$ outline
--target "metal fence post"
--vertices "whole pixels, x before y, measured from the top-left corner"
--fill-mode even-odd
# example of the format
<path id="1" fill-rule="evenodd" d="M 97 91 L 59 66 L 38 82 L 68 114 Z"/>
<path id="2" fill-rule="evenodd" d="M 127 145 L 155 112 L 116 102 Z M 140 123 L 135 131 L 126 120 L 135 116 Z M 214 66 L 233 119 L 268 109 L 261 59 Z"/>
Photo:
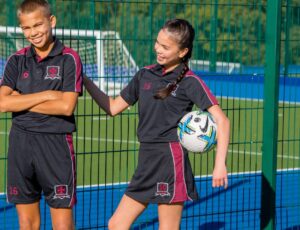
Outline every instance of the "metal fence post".
<path id="1" fill-rule="evenodd" d="M 214 0 L 212 7 L 211 16 L 211 25 L 210 42 L 210 46 L 209 65 L 209 71 L 212 72 L 216 72 L 216 65 L 217 47 L 217 28 L 218 10 L 218 0 Z"/>
<path id="2" fill-rule="evenodd" d="M 284 41 L 285 47 L 284 65 L 284 74 L 285 76 L 288 75 L 288 69 L 290 62 L 290 49 L 289 45 L 290 35 L 290 29 L 291 17 L 291 13 L 290 0 L 286 0 L 286 7 L 285 24 L 285 43 Z"/>
<path id="3" fill-rule="evenodd" d="M 276 178 L 277 156 L 278 123 L 278 105 L 279 83 L 280 51 L 281 12 L 281 8 L 282 4 L 281 0 L 276 0 L 272 1 L 268 1 L 267 10 L 266 41 L 266 64 L 265 69 L 264 92 L 264 101 L 263 124 L 263 145 L 262 168 L 262 184 L 261 207 L 261 229 L 266 229 L 270 230 L 275 228 L 275 206 Z"/>

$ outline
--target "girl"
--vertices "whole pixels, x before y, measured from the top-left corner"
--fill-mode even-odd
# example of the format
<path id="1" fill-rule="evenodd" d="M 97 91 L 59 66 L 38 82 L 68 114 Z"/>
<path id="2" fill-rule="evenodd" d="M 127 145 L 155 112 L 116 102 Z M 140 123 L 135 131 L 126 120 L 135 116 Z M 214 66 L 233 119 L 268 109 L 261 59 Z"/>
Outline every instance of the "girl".
<path id="1" fill-rule="evenodd" d="M 218 126 L 218 140 L 217 151 L 213 176 L 213 187 L 227 186 L 227 172 L 225 162 L 229 140 L 229 120 L 219 106 L 217 101 L 203 81 L 188 68 L 188 61 L 192 54 L 194 35 L 194 28 L 184 19 L 174 19 L 166 22 L 158 34 L 154 48 L 157 58 L 157 64 L 142 68 L 133 78 L 116 99 L 111 98 L 99 90 L 88 78 L 84 76 L 84 83 L 88 91 L 98 104 L 102 108 L 111 116 L 118 114 L 138 101 L 139 117 L 139 123 L 137 133 L 140 143 L 139 158 L 137 168 L 129 185 L 115 212 L 109 222 L 109 229 L 128 229 L 138 216 L 142 213 L 149 203 L 158 203 L 159 229 L 179 229 L 184 201 L 189 200 L 196 200 L 198 197 L 190 164 L 188 157 L 187 150 L 183 149 L 178 140 L 177 133 L 177 124 L 184 115 L 192 110 L 194 103 L 201 109 L 209 111 L 215 119 Z"/>

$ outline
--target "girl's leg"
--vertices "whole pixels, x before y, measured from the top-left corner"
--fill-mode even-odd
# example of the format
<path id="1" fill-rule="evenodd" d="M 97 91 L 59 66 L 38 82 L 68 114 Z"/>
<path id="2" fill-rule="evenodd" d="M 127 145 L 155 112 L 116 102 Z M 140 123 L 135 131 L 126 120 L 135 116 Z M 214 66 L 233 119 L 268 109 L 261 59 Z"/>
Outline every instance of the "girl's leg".
<path id="1" fill-rule="evenodd" d="M 179 230 L 180 228 L 181 219 L 183 207 L 183 202 L 178 202 L 180 203 L 168 204 L 158 204 L 159 225 L 159 230 Z"/>
<path id="2" fill-rule="evenodd" d="M 139 215 L 144 211 L 147 206 L 147 204 L 142 203 L 135 200 L 125 195 L 124 194 L 118 206 L 113 215 L 110 219 L 108 224 L 108 228 L 111 230 L 125 230 L 129 229 L 132 224 Z"/>
<path id="3" fill-rule="evenodd" d="M 72 209 L 70 208 L 50 208 L 51 215 L 52 221 L 52 226 L 53 230 L 74 230 L 75 228 L 73 220 Z"/>
<path id="4" fill-rule="evenodd" d="M 25 230 L 29 229 L 32 230 L 36 230 L 40 229 L 40 213 L 39 202 L 34 202 L 36 203 L 28 204 L 17 204 L 16 207 L 18 215 L 20 230 Z"/>

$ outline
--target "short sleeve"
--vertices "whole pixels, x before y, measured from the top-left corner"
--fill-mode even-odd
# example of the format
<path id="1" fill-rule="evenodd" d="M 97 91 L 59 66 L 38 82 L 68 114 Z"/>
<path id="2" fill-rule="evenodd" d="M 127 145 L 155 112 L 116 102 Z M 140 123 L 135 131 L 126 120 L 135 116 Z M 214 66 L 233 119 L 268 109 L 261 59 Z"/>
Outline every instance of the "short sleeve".
<path id="1" fill-rule="evenodd" d="M 140 77 L 142 73 L 142 71 L 141 70 L 136 73 L 136 74 L 131 80 L 127 86 L 122 90 L 120 94 L 123 99 L 130 105 L 132 105 L 136 103 L 139 97 L 139 87 Z"/>
<path id="2" fill-rule="evenodd" d="M 189 99 L 195 104 L 203 111 L 214 105 L 218 105 L 218 102 L 215 96 L 213 95 L 208 87 L 200 77 L 196 76 L 187 76 L 185 80 L 186 85 L 187 83 L 186 89 L 186 93 Z"/>
<path id="3" fill-rule="evenodd" d="M 76 52 L 69 48 L 68 48 L 64 50 L 65 60 L 63 71 L 63 84 L 62 91 L 69 92 L 76 92 L 81 94 L 82 92 L 82 75 L 83 77 L 82 68 L 82 64 L 79 56 Z"/>
<path id="4" fill-rule="evenodd" d="M 12 55 L 8 60 L 5 66 L 4 73 L 2 78 L 0 81 L 0 86 L 7 86 L 14 90 L 16 89 L 16 86 L 19 73 L 18 68 L 18 60 L 16 55 Z"/>

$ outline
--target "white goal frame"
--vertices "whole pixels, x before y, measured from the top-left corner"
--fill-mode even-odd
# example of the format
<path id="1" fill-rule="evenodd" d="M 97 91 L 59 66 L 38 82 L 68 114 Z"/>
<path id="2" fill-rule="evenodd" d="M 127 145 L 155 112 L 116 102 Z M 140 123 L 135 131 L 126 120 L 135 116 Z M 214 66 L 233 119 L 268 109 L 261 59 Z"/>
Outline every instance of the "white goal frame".
<path id="1" fill-rule="evenodd" d="M 114 40 L 120 44 L 122 50 L 122 54 L 126 56 L 129 61 L 131 66 L 137 71 L 139 69 L 136 63 L 125 45 L 122 41 L 118 32 L 114 31 L 87 30 L 73 29 L 65 29 L 53 28 L 53 34 L 55 35 L 64 36 L 72 38 L 81 37 L 94 37 L 96 42 L 96 51 L 97 59 L 95 64 L 97 65 L 97 79 L 93 79 L 94 81 L 101 90 L 106 91 L 106 87 L 111 88 L 112 86 L 118 88 L 123 87 L 117 85 L 121 83 L 110 82 L 106 82 L 105 77 L 104 64 L 105 63 L 104 52 L 105 49 L 104 44 L 105 36 L 110 35 L 114 36 Z M 8 34 L 6 36 L 12 36 L 12 34 L 23 34 L 21 28 L 19 27 L 0 26 L 0 33 Z M 20 49 L 24 47 L 18 47 L 16 43 L 16 49 Z M 116 91 L 114 88 L 114 94 Z M 118 92 L 121 89 L 117 89 Z M 111 91 L 109 94 L 113 94 Z"/>

